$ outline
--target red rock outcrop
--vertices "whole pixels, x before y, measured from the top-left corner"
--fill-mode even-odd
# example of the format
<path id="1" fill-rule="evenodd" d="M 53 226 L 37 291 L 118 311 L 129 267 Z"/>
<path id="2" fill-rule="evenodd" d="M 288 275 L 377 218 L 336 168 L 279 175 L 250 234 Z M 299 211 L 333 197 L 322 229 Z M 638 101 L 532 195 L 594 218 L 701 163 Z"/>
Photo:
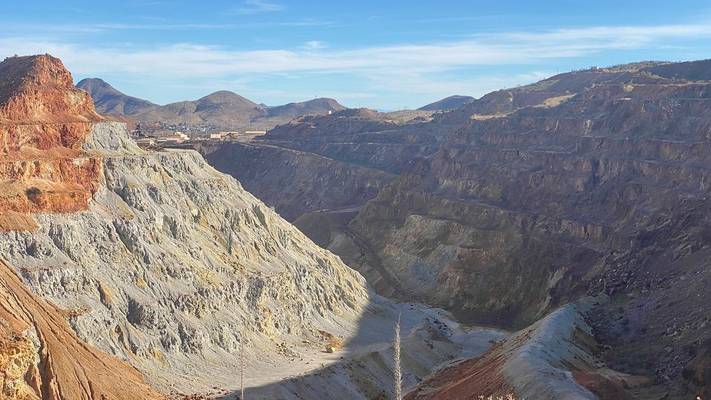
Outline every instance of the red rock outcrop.
<path id="1" fill-rule="evenodd" d="M 165 398 L 145 384 L 140 373 L 129 365 L 82 342 L 68 325 L 63 311 L 32 293 L 23 283 L 13 269 L 0 261 L 0 398 L 24 400 L 37 399 L 57 400 L 82 399 L 113 399 L 144 400 Z"/>
<path id="2" fill-rule="evenodd" d="M 0 75 L 3 79 L 0 83 L 0 117 L 14 122 L 41 123 L 94 122 L 104 119 L 96 113 L 90 96 L 84 91 L 74 87 L 72 76 L 59 59 L 48 55 L 14 57 L 6 58 L 0 65 Z"/>
<path id="3" fill-rule="evenodd" d="M 74 212 L 87 208 L 89 200 L 98 189 L 102 168 L 102 159 L 81 150 L 81 146 L 92 130 L 93 124 L 104 119 L 96 113 L 89 94 L 74 88 L 71 75 L 58 59 L 47 55 L 9 58 L 0 63 L 0 230 L 33 230 L 38 226 L 31 214 Z M 164 397 L 149 387 L 139 372 L 127 364 L 83 343 L 66 322 L 66 313 L 33 293 L 22 281 L 13 269 L 0 260 L 0 399 L 158 399 Z"/>
<path id="4" fill-rule="evenodd" d="M 74 87 L 72 77 L 60 60 L 48 55 L 6 58 L 0 65 L 0 230 L 14 230 L 31 229 L 35 226 L 26 214 L 40 212 L 75 212 L 86 208 L 89 200 L 98 187 L 101 168 L 101 159 L 85 154 L 80 149 L 82 144 L 91 131 L 93 124 L 104 119 L 96 113 L 90 96 L 85 92 Z"/>

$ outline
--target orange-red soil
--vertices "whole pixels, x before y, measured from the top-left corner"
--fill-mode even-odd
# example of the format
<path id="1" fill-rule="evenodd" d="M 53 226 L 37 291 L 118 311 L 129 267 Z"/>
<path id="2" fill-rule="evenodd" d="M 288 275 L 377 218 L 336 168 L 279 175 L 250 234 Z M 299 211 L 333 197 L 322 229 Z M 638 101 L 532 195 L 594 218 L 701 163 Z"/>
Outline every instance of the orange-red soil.
<path id="1" fill-rule="evenodd" d="M 156 392 L 147 385 L 138 371 L 129 365 L 86 344 L 77 337 L 65 320 L 63 311 L 32 293 L 24 284 L 12 268 L 0 261 L 0 391 L 0 399 L 24 399 L 67 400 L 71 399 L 140 400 L 163 399 L 162 395 Z M 36 335 L 36 345 L 28 336 L 28 330 L 33 330 Z"/>
<path id="2" fill-rule="evenodd" d="M 506 360 L 506 353 L 501 351 L 501 345 L 497 344 L 481 357 L 466 360 L 445 368 L 424 381 L 416 389 L 405 396 L 405 400 L 441 400 L 466 399 L 479 400 L 482 395 L 485 399 L 489 396 L 502 397 L 513 393 L 512 389 L 506 384 L 501 369 Z"/>
<path id="3" fill-rule="evenodd" d="M 41 212 L 76 212 L 87 208 L 88 202 L 99 186 L 101 170 L 101 159 L 84 154 L 80 149 L 82 144 L 90 133 L 94 123 L 103 120 L 95 111 L 90 95 L 74 87 L 71 75 L 59 60 L 48 55 L 35 56 L 6 58 L 0 65 L 0 230 L 31 230 L 37 227 L 29 214 Z"/>

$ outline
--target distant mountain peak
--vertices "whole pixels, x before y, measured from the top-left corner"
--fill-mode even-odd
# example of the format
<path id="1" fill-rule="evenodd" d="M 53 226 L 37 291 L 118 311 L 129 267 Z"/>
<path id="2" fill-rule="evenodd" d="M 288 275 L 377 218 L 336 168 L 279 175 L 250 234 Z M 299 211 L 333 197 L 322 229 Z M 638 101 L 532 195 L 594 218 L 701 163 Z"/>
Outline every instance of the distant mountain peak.
<path id="1" fill-rule="evenodd" d="M 426 111 L 446 111 L 456 109 L 477 99 L 470 96 L 453 95 L 432 103 L 431 103 L 420 108 L 417 110 Z"/>
<path id="2" fill-rule="evenodd" d="M 86 78 L 77 83 L 77 87 L 84 90 L 90 94 L 94 101 L 97 110 L 100 114 L 119 116 L 132 116 L 156 107 L 157 105 L 149 101 L 124 94 L 105 81 L 99 78 Z"/>
<path id="3" fill-rule="evenodd" d="M 126 95 L 100 78 L 86 78 L 76 85 L 91 95 L 99 112 L 116 117 L 150 123 L 210 125 L 221 128 L 238 129 L 269 129 L 279 124 L 285 123 L 294 118 L 307 115 L 323 115 L 344 110 L 345 107 L 332 98 L 319 98 L 272 107 L 254 102 L 232 91 L 226 90 L 218 90 L 195 100 L 182 101 L 160 106 L 145 100 Z"/>
<path id="4" fill-rule="evenodd" d="M 269 116 L 294 117 L 308 115 L 318 115 L 345 110 L 346 108 L 333 98 L 316 98 L 302 102 L 295 102 L 280 106 L 269 107 Z"/>
<path id="5" fill-rule="evenodd" d="M 226 90 L 219 90 L 201 98 L 196 101 L 199 103 L 226 104 L 234 104 L 242 106 L 246 106 L 254 108 L 263 108 L 260 105 L 234 92 Z"/>
<path id="6" fill-rule="evenodd" d="M 79 87 L 88 87 L 90 86 L 120 92 L 101 78 L 85 78 L 78 82 L 76 86 Z"/>

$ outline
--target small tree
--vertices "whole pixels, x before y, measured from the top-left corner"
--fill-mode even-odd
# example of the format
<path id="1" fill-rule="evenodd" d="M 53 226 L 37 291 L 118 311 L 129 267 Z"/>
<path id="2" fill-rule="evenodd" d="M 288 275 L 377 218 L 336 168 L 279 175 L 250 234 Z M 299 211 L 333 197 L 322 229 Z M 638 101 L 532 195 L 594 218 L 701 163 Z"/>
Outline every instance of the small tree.
<path id="1" fill-rule="evenodd" d="M 402 384 L 401 361 L 401 355 L 400 353 L 401 349 L 400 326 L 401 314 L 399 314 L 395 328 L 394 351 L 394 400 L 402 400 Z"/>

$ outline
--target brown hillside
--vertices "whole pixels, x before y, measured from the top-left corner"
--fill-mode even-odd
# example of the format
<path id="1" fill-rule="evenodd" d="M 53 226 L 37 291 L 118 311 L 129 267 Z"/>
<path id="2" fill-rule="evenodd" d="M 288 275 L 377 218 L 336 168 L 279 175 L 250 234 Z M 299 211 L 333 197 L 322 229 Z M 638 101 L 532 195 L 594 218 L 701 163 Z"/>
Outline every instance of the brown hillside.
<path id="1" fill-rule="evenodd" d="M 3 399 L 44 399 L 49 400 L 102 399 L 146 400 L 164 398 L 146 384 L 138 371 L 121 361 L 83 343 L 66 323 L 63 311 L 32 293 L 9 266 L 0 261 L 0 365 Z"/>

